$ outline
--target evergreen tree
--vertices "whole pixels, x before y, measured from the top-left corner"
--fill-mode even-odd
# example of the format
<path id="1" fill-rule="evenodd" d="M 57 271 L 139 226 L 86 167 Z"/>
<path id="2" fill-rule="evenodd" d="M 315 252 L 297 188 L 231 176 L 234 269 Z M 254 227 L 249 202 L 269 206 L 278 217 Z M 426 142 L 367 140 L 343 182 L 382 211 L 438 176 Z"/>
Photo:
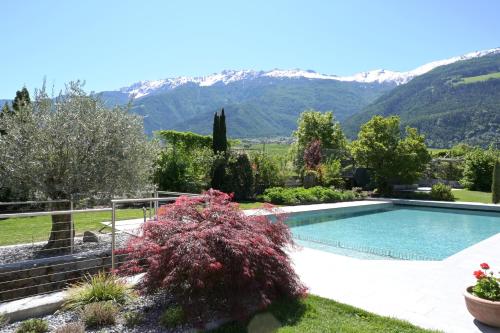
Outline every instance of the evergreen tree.
<path id="1" fill-rule="evenodd" d="M 492 203 L 496 204 L 500 202 L 500 160 L 497 159 L 495 163 L 493 171 L 492 188 Z"/>
<path id="2" fill-rule="evenodd" d="M 219 145 L 218 147 L 219 140 L 219 136 L 220 120 L 219 116 L 217 112 L 215 112 L 214 115 L 213 126 L 212 145 L 212 146 L 214 153 L 218 153 L 219 151 Z"/>
<path id="3" fill-rule="evenodd" d="M 31 103 L 31 102 L 28 90 L 24 86 L 21 90 L 16 92 L 16 95 L 12 103 L 12 108 L 13 106 L 14 111 L 19 111 L 20 109 L 25 107 Z"/>
<path id="4" fill-rule="evenodd" d="M 225 152 L 227 151 L 227 146 L 228 148 L 227 142 L 226 125 L 224 109 L 222 107 L 222 109 L 219 122 L 220 122 L 219 127 L 219 138 L 220 142 L 219 145 L 220 151 Z"/>

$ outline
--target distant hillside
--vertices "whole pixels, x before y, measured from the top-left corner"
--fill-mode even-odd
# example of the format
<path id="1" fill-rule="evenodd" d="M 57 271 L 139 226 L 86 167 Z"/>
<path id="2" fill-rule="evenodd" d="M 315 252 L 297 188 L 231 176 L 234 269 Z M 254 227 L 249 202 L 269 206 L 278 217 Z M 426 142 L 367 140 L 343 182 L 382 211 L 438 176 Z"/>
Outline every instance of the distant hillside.
<path id="1" fill-rule="evenodd" d="M 221 83 L 203 87 L 191 82 L 162 92 L 158 92 L 133 100 L 131 111 L 143 116 L 147 133 L 161 129 L 189 130 L 199 133 L 211 133 L 213 113 L 223 107 L 226 111 L 229 135 L 239 137 L 288 136 L 295 129 L 298 116 L 304 109 L 312 108 L 322 111 L 334 111 L 336 117 L 341 121 L 356 113 L 380 96 L 394 87 L 395 83 L 366 83 L 319 79 L 261 77 L 248 80 L 240 80 L 225 84 Z M 129 98 L 127 94 L 116 91 L 100 93 L 102 97 L 109 105 L 126 103 Z"/>
<path id="2" fill-rule="evenodd" d="M 379 98 L 360 112 L 349 117 L 344 123 L 345 131 L 353 139 L 359 129 L 360 125 L 367 121 L 374 115 L 400 115 L 403 125 L 415 126 L 426 135 L 428 144 L 434 147 L 447 147 L 459 142 L 465 142 L 475 145 L 488 146 L 491 142 L 500 145 L 500 54 L 494 54 L 454 63 L 436 68 L 425 74 L 418 76 L 407 83 L 399 86 Z"/>

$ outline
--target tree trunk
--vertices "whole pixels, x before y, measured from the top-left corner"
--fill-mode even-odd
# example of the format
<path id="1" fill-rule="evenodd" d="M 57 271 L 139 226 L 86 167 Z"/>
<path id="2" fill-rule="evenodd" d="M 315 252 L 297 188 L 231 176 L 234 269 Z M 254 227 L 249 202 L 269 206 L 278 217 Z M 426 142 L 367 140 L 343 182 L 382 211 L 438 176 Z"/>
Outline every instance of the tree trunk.
<path id="1" fill-rule="evenodd" d="M 55 253 L 61 254 L 70 253 L 71 249 L 71 243 L 75 233 L 73 227 L 73 233 L 71 233 L 72 225 L 71 218 L 71 214 L 66 214 L 62 215 L 52 215 L 52 225 L 50 235 L 48 242 L 44 247 L 43 251 L 49 251 Z M 59 211 L 64 210 L 69 210 L 71 205 L 67 202 L 58 202 L 53 204 L 53 210 Z"/>

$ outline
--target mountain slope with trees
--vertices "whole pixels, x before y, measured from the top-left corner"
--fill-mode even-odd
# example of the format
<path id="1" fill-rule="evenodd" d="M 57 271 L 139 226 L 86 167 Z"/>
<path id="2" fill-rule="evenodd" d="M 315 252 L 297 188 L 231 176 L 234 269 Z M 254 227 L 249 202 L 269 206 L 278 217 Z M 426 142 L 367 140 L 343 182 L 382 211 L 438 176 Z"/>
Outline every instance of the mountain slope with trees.
<path id="1" fill-rule="evenodd" d="M 212 132 L 212 114 L 223 106 L 226 112 L 229 132 L 228 136 L 239 137 L 290 136 L 295 127 L 299 114 L 306 109 L 313 108 L 320 111 L 334 111 L 336 118 L 341 121 L 354 114 L 383 94 L 393 88 L 396 84 L 384 83 L 366 83 L 300 78 L 257 78 L 259 79 L 238 81 L 227 84 L 217 84 L 210 86 L 199 86 L 195 84 L 186 84 L 171 90 L 146 96 L 132 101 L 131 112 L 144 116 L 145 127 L 148 134 L 160 129 L 171 129 L 208 134 Z M 111 105 L 125 103 L 129 99 L 126 94 L 115 91 L 99 93 L 105 102 Z"/>
<path id="2" fill-rule="evenodd" d="M 349 137 L 354 138 L 361 125 L 375 115 L 380 115 L 384 116 L 397 115 L 401 117 L 402 125 L 415 127 L 426 136 L 426 140 L 429 145 L 435 147 L 448 147 L 459 142 L 464 142 L 474 145 L 487 146 L 492 143 L 500 145 L 500 79 L 496 73 L 500 73 L 500 53 L 458 62 L 437 68 L 412 80 L 404 85 L 400 85 L 345 121 L 343 125 Z"/>

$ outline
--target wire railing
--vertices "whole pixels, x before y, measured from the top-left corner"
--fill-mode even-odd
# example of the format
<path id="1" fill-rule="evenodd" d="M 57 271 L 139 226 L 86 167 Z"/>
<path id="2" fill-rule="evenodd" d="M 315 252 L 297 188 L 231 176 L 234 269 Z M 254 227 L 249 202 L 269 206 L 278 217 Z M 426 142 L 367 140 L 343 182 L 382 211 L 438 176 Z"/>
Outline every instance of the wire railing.
<path id="1" fill-rule="evenodd" d="M 47 211 L 32 211 L 0 212 L 0 303 L 16 300 L 35 295 L 41 295 L 59 290 L 81 279 L 87 274 L 94 274 L 102 270 L 113 271 L 128 259 L 128 255 L 116 253 L 116 249 L 124 246 L 126 241 L 136 235 L 128 230 L 124 230 L 116 223 L 121 220 L 127 220 L 139 226 L 148 218 L 154 221 L 160 205 L 175 201 L 180 195 L 193 196 L 197 194 L 165 191 L 154 191 L 152 196 L 143 198 L 113 199 L 110 207 L 74 209 L 72 200 L 58 200 L 57 203 L 68 202 L 71 209 Z M 0 203 L 4 206 L 53 204 L 57 201 L 46 201 L 12 202 Z M 85 243 L 83 230 L 93 227 L 94 233 L 99 240 L 95 243 Z M 50 235 L 54 236 L 61 246 L 45 248 Z M 27 251 L 29 256 L 19 256 Z M 63 219 L 64 214 L 68 216 L 68 220 Z M 9 236 L 1 238 L 2 233 Z M 142 203 L 142 209 L 136 207 Z"/>
<path id="2" fill-rule="evenodd" d="M 293 237 L 298 240 L 302 241 L 315 243 L 335 248 L 348 250 L 366 254 L 374 255 L 382 258 L 402 260 L 413 260 L 434 261 L 439 260 L 422 255 L 413 253 L 408 253 L 396 251 L 389 249 L 383 249 L 366 246 L 345 243 L 340 241 L 307 235 L 301 234 L 293 233 Z"/>

